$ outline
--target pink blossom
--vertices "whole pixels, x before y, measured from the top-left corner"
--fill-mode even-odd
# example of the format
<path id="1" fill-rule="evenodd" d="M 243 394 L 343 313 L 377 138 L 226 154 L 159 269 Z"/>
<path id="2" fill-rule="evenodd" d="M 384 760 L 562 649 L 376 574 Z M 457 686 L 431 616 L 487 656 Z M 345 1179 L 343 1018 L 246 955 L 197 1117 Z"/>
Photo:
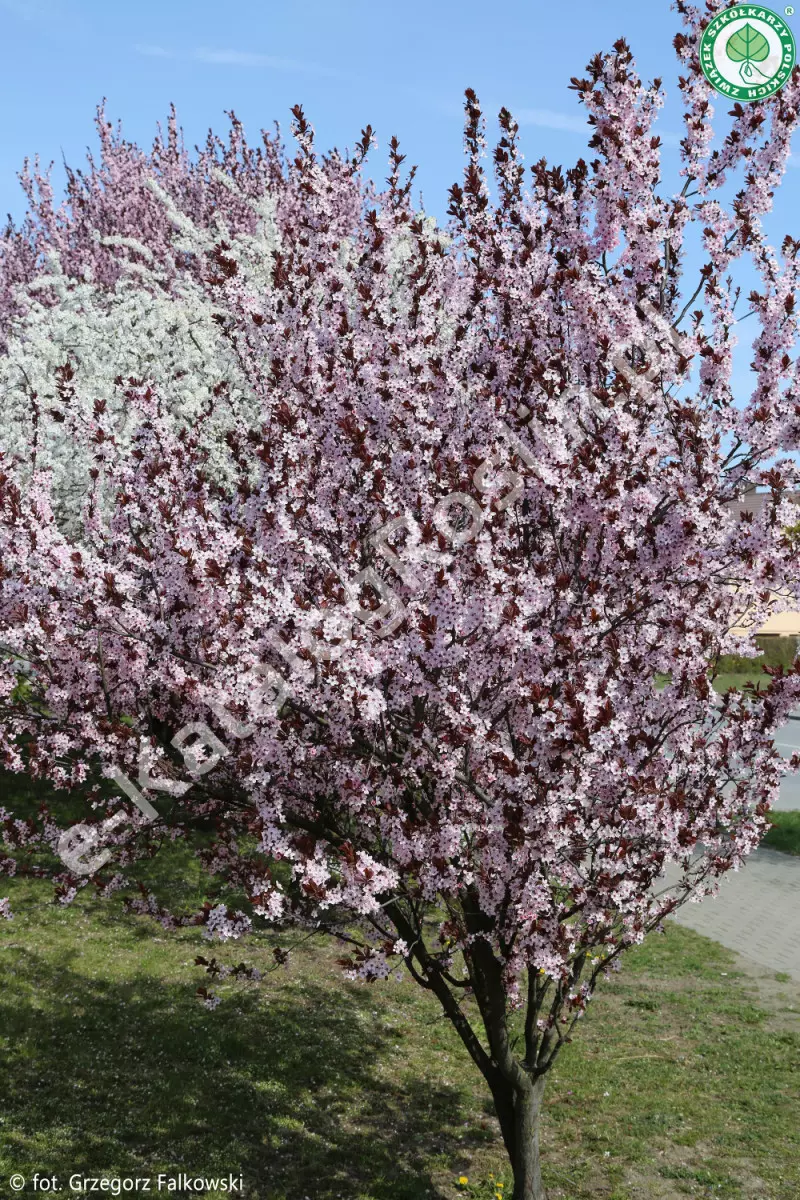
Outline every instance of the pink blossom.
<path id="1" fill-rule="evenodd" d="M 765 677 L 762 690 L 717 697 L 709 681 L 720 655 L 743 647 L 733 628 L 800 603 L 796 549 L 783 532 L 799 477 L 800 407 L 796 354 L 799 241 L 770 247 L 762 225 L 783 174 L 800 95 L 799 74 L 776 97 L 738 112 L 720 151 L 710 151 L 710 93 L 699 69 L 695 41 L 706 15 L 679 1 L 688 31 L 677 39 L 686 116 L 681 193 L 664 188 L 657 128 L 661 83 L 643 84 L 624 40 L 572 82 L 593 126 L 592 159 L 565 172 L 539 161 L 525 174 L 514 117 L 501 110 L 494 200 L 484 170 L 486 134 L 476 95 L 466 92 L 464 183 L 453 185 L 446 228 L 414 209 L 396 141 L 384 192 L 363 181 L 360 165 L 375 140 L 369 127 L 352 155 L 319 155 L 303 110 L 293 110 L 294 155 L 268 137 L 256 155 L 235 122 L 229 146 L 215 141 L 192 163 L 174 127 L 146 155 L 101 124 L 102 160 L 86 177 L 70 176 L 67 207 L 56 210 L 45 174 L 27 169 L 30 216 L 3 244 L 2 317 L 10 416 L 0 444 L 0 748 L 5 766 L 89 795 L 87 815 L 114 868 L 89 876 L 104 895 L 168 839 L 192 842 L 215 897 L 195 913 L 171 913 L 142 885 L 128 908 L 171 929 L 195 924 L 223 942 L 291 927 L 340 939 L 348 979 L 385 980 L 393 955 L 436 997 L 493 1089 L 507 1145 L 514 1148 L 513 1097 L 534 1094 L 605 972 L 684 902 L 702 899 L 757 846 L 785 769 L 772 735 L 800 700 L 800 664 Z M 753 394 L 733 397 L 735 296 L 727 274 L 742 261 L 753 265 Z M 57 843 L 59 804 L 34 821 L 4 817 L 5 873 L 32 871 L 31 852 Z M 698 280 L 685 279 L 685 240 L 694 225 L 707 260 Z M 768 490 L 761 513 L 740 515 L 736 502 L 749 480 Z M 528 1006 L 522 1057 L 509 1048 L 509 1015 Z M 467 989 L 479 1001 L 485 1044 L 460 1006 Z M 57 875 L 62 904 L 88 882 Z M 730 203 L 723 188 L 741 168 L 745 188 Z M 679 881 L 662 892 L 670 863 Z"/>

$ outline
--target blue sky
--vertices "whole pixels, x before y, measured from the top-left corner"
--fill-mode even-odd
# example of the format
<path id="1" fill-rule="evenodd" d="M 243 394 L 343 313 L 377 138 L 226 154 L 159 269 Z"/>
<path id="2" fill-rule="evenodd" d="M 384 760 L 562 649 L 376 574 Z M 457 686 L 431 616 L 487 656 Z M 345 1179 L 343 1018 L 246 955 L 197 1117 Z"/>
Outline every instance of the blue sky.
<path id="1" fill-rule="evenodd" d="M 21 217 L 25 201 L 15 176 L 26 154 L 55 160 L 54 183 L 61 180 L 60 159 L 79 166 L 94 137 L 93 118 L 96 105 L 105 95 L 110 119 L 121 118 L 126 135 L 146 145 L 174 100 L 189 147 L 204 139 L 209 126 L 226 131 L 225 109 L 235 109 L 252 139 L 279 119 L 288 137 L 289 109 L 300 101 L 316 128 L 320 148 L 353 146 L 366 122 L 374 125 L 379 143 L 368 168 L 377 179 L 385 178 L 385 149 L 390 136 L 396 133 L 409 160 L 419 165 L 415 198 L 440 219 L 445 216 L 448 189 L 462 171 L 462 99 L 465 86 L 474 86 L 491 121 L 504 103 L 522 125 L 522 145 L 528 164 L 543 156 L 569 167 L 586 149 L 588 130 L 574 92 L 567 90 L 571 75 L 582 75 L 590 57 L 622 35 L 631 42 L 641 75 L 663 77 L 669 97 L 659 123 L 664 143 L 664 191 L 679 189 L 677 142 L 683 131 L 672 40 L 680 25 L 667 0 L 575 0 L 571 3 L 513 0 L 493 5 L 484 0 L 404 0 L 272 0 L 223 4 L 218 0 L 115 0 L 0 0 L 4 60 L 0 78 L 0 213 Z M 786 232 L 800 237 L 800 169 L 790 169 L 768 228 L 778 245 Z M 744 391 L 749 354 L 744 347 L 737 366 Z M 719 97 L 717 128 L 725 128 L 728 103 Z M 800 167 L 800 142 L 793 163 Z"/>
<path id="2" fill-rule="evenodd" d="M 352 145 L 367 121 L 376 128 L 380 146 L 371 168 L 382 179 L 387 139 L 396 132 L 418 173 L 426 209 L 442 217 L 448 188 L 461 171 L 461 102 L 465 86 L 475 87 L 488 114 L 507 104 L 521 122 L 527 162 L 542 156 L 569 165 L 584 151 L 586 126 L 574 92 L 568 91 L 569 76 L 581 73 L 590 56 L 624 34 L 631 43 L 643 76 L 662 75 L 675 101 L 677 65 L 670 41 L 680 25 L 667 0 L 575 0 L 571 3 L 513 0 L 494 6 L 484 0 L 421 2 L 417 0 L 272 0 L 224 4 L 216 0 L 116 0 L 0 0 L 4 58 L 0 81 L 0 212 L 22 213 L 22 198 L 14 176 L 26 154 L 77 163 L 94 137 L 92 122 L 95 105 L 106 95 L 110 118 L 121 118 L 127 135 L 146 143 L 174 100 L 190 146 L 203 139 L 208 127 L 225 128 L 225 109 L 234 108 L 252 136 L 278 119 L 286 128 L 290 106 L 301 101 L 323 147 Z M 666 173 L 671 175 L 677 163 L 676 142 L 682 132 L 679 104 L 671 103 L 662 116 Z"/>

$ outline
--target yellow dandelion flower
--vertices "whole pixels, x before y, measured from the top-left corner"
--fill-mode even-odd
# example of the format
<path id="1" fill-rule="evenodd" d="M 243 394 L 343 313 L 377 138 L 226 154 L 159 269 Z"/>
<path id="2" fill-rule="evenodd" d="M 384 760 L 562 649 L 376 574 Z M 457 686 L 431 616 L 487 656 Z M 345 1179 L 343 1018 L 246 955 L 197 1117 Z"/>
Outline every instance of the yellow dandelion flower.
<path id="1" fill-rule="evenodd" d="M 466 1185 L 469 1181 L 467 1176 L 461 1175 L 458 1180 L 459 1185 Z"/>

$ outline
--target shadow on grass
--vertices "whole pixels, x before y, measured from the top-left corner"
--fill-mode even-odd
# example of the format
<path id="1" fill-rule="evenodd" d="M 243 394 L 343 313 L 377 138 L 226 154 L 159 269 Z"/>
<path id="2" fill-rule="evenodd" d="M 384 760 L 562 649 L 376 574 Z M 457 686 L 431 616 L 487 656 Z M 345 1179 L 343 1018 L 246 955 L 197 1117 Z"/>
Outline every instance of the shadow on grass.
<path id="1" fill-rule="evenodd" d="M 75 972 L 75 955 L 38 955 L 12 944 L 13 968 L 0 998 L 0 1091 L 3 1095 L 0 1172 L 57 1174 L 65 1189 L 70 1174 L 244 1174 L 246 1196 L 266 1200 L 324 1200 L 335 1197 L 406 1200 L 439 1195 L 425 1166 L 438 1156 L 458 1152 L 453 1134 L 442 1137 L 442 1128 L 458 1119 L 463 1092 L 455 1087 L 402 1082 L 396 1072 L 375 1069 L 396 1059 L 393 1030 L 379 1029 L 369 990 L 346 984 L 337 990 L 303 982 L 265 994 L 235 993 L 213 1013 L 202 1008 L 187 987 L 138 975 L 116 982 Z"/>
<path id="2" fill-rule="evenodd" d="M 481 1105 L 476 1105 L 468 1060 L 461 1064 L 453 1083 L 440 1082 L 449 1070 L 433 1035 L 429 1061 L 409 1063 L 400 1029 L 373 989 L 315 976 L 320 966 L 309 959 L 295 972 L 256 992 L 238 989 L 211 1013 L 193 995 L 200 978 L 189 965 L 198 951 L 208 953 L 207 943 L 189 934 L 180 949 L 170 934 L 169 950 L 145 923 L 121 917 L 114 904 L 89 901 L 86 916 L 52 907 L 50 887 L 14 880 L 11 891 L 20 919 L 0 932 L 0 1181 L 14 1172 L 57 1175 L 65 1188 L 70 1175 L 243 1174 L 249 1200 L 408 1200 L 440 1196 L 430 1174 L 458 1158 L 468 1143 L 494 1140 Z M 189 909 L 201 902 L 206 889 L 186 847 L 168 847 L 142 875 L 164 901 Z M 82 794 L 55 792 L 47 784 L 0 770 L 0 800 L 17 816 L 33 815 L 43 798 L 75 821 L 86 812 Z M 433 1012 L 423 1001 L 418 1016 L 427 1023 Z M 27 919 L 17 900 L 34 901 Z"/>

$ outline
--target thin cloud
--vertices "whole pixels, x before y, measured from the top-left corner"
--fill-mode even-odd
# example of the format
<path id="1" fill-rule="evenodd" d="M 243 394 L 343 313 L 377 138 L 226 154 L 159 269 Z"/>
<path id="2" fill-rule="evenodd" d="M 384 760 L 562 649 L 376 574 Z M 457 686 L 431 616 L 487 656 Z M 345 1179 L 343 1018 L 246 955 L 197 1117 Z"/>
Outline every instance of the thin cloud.
<path id="1" fill-rule="evenodd" d="M 38 0 L 0 0 L 0 9 L 11 13 L 25 20 L 33 20 L 50 15 L 51 6 L 45 3 L 38 2 Z"/>
<path id="2" fill-rule="evenodd" d="M 40 24 L 45 24 L 62 21 L 73 15 L 68 12 L 65 0 L 0 0 L 0 9 L 22 20 Z"/>
<path id="3" fill-rule="evenodd" d="M 520 126 L 526 125 L 535 126 L 561 132 L 568 132 L 580 134 L 586 134 L 592 129 L 585 118 L 546 109 L 522 109 L 512 113 Z M 660 131 L 656 126 L 652 131 L 659 136 L 663 145 L 667 147 L 679 148 L 682 136 L 673 132 Z"/>
<path id="4" fill-rule="evenodd" d="M 157 44 L 139 44 L 134 45 L 135 52 L 146 57 L 169 59 L 201 63 L 216 66 L 227 66 L 248 69 L 261 69 L 303 74 L 342 80 L 352 77 L 332 68 L 319 64 L 265 54 L 227 49 L 216 49 L 205 47 L 196 48 L 188 52 L 176 52 Z M 7 1 L 0 0 L 0 6 Z"/>
<path id="5" fill-rule="evenodd" d="M 322 65 L 258 53 L 223 49 L 198 48 L 193 51 L 190 57 L 196 61 L 214 65 L 222 65 L 249 68 L 260 68 L 295 73 L 299 73 L 339 79 L 350 78 L 340 71 Z"/>
<path id="6" fill-rule="evenodd" d="M 159 45 L 141 44 L 136 44 L 134 48 L 136 52 L 147 57 L 164 58 L 174 58 L 175 56 L 173 52 Z"/>

